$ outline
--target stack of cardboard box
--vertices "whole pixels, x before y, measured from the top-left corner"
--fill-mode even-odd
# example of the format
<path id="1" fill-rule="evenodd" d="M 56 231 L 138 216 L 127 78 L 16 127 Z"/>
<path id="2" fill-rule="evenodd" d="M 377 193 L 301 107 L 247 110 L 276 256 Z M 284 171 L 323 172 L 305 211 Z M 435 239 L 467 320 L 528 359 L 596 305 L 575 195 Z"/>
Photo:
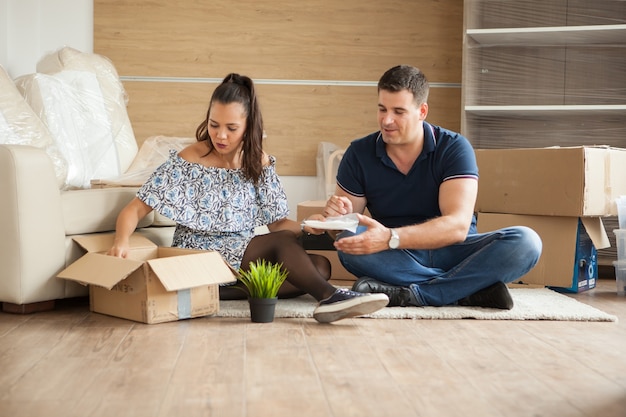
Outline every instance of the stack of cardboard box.
<path id="1" fill-rule="evenodd" d="M 521 284 L 545 286 L 570 292 L 584 291 L 595 287 L 598 274 L 597 249 L 609 247 L 610 243 L 601 218 L 617 214 L 615 197 L 626 193 L 626 150 L 599 146 L 582 146 L 565 148 L 487 149 L 476 150 L 480 179 L 476 210 L 478 214 L 478 232 L 484 232 L 515 225 L 523 225 L 533 228 L 543 240 L 543 252 L 537 266 L 519 280 Z"/>

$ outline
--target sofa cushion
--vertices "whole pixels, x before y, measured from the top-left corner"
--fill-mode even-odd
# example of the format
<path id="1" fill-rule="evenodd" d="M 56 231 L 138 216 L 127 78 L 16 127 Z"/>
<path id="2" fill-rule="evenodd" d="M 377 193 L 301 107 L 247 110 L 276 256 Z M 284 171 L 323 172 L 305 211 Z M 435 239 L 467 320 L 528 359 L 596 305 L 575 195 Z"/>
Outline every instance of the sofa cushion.
<path id="1" fill-rule="evenodd" d="M 70 235 L 101 232 L 114 231 L 118 213 L 136 196 L 137 188 L 121 187 L 119 188 L 106 188 L 62 191 L 61 196 L 65 234 Z M 154 219 L 155 214 L 151 213 L 139 222 L 138 228 L 150 226 Z"/>
<path id="2" fill-rule="evenodd" d="M 53 75 L 66 71 L 78 71 L 91 73 L 95 75 L 104 100 L 104 104 L 117 153 L 120 174 L 126 172 L 136 155 L 138 148 L 136 140 L 126 108 L 128 97 L 114 65 L 109 59 L 101 55 L 90 53 L 85 53 L 69 47 L 64 47 L 42 57 L 38 62 L 36 68 L 38 73 Z"/>
<path id="3" fill-rule="evenodd" d="M 53 162 L 55 173 L 59 187 L 64 184 L 67 173 L 67 163 L 55 145 L 53 138 L 48 129 L 28 104 L 4 69 L 0 65 L 0 143 L 14 145 L 27 145 L 36 147 L 44 150 Z"/>
<path id="4" fill-rule="evenodd" d="M 68 172 L 63 188 L 89 188 L 91 179 L 115 177 L 119 175 L 129 167 L 137 152 L 137 146 L 126 108 L 126 97 L 124 89 L 115 69 L 109 60 L 101 56 L 93 54 L 85 54 L 70 48 L 64 48 L 52 54 L 44 57 L 37 65 L 38 73 L 25 75 L 17 78 L 14 83 L 26 101 L 47 127 L 57 147 L 68 164 Z"/>
<path id="5" fill-rule="evenodd" d="M 146 139 L 141 146 L 134 160 L 126 172 L 116 177 L 96 179 L 92 180 L 92 186 L 97 187 L 113 187 L 117 186 L 134 187 L 141 187 L 148 179 L 155 169 L 165 162 L 169 157 L 170 150 L 174 149 L 178 152 L 182 150 L 186 147 L 196 142 L 196 138 L 182 137 L 161 136 L 152 136 Z"/>
<path id="6" fill-rule="evenodd" d="M 175 137 L 159 135 L 147 138 L 143 143 L 127 172 L 117 177 L 91 181 L 94 187 L 113 187 L 117 186 L 132 187 L 139 187 L 145 183 L 154 170 L 168 159 L 170 150 L 173 149 L 180 151 L 191 144 L 196 142 L 196 138 L 184 137 Z M 168 218 L 154 211 L 154 219 L 153 226 L 172 226 L 176 223 Z"/>
<path id="7" fill-rule="evenodd" d="M 95 74 L 78 71 L 64 71 L 55 75 L 33 74 L 18 77 L 14 82 L 28 103 L 49 129 L 58 148 L 68 163 L 68 172 L 65 188 L 89 188 L 91 179 L 120 175 L 120 170 L 110 122 L 107 115 L 102 92 L 98 84 Z"/>
<path id="8" fill-rule="evenodd" d="M 134 173 L 141 176 L 141 183 L 147 181 L 149 175 L 158 167 L 168 160 L 171 148 L 179 152 L 189 145 L 194 144 L 197 140 L 191 137 L 179 137 L 159 135 L 149 137 L 144 141 L 135 158 L 127 171 L 127 174 Z"/>
<path id="9" fill-rule="evenodd" d="M 138 229 L 137 233 L 149 239 L 154 243 L 159 246 L 164 247 L 170 247 L 172 243 L 175 227 L 150 227 L 146 228 Z"/>

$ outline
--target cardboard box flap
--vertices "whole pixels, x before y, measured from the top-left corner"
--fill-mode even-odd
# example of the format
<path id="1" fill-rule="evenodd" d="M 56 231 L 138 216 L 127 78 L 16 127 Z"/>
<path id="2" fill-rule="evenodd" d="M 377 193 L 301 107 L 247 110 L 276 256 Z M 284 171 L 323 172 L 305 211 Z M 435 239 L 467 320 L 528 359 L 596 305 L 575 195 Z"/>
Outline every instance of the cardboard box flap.
<path id="1" fill-rule="evenodd" d="M 100 234 L 95 234 L 74 236 L 73 240 L 88 252 L 99 253 L 107 252 L 113 245 L 115 234 L 113 233 L 104 233 Z M 154 248 L 158 246 L 146 237 L 136 234 L 130 235 L 129 247 L 134 249 L 143 248 Z"/>
<path id="2" fill-rule="evenodd" d="M 594 241 L 601 245 L 606 233 L 599 218 L 586 218 L 562 216 L 548 216 L 526 215 L 495 213 L 478 213 L 478 219 L 477 226 L 480 233 L 516 225 L 526 226 L 536 231 L 539 235 L 543 244 L 541 257 L 533 268 L 516 282 L 525 284 L 535 284 L 560 288 L 564 290 L 578 292 L 594 288 L 597 277 L 597 253 Z"/>
<path id="3" fill-rule="evenodd" d="M 236 279 L 234 271 L 223 259 L 219 253 L 214 252 L 201 253 L 179 256 L 160 258 L 149 260 L 148 263 L 163 285 L 169 291 L 175 291 L 208 285 L 231 282 Z"/>
<path id="4" fill-rule="evenodd" d="M 585 180 L 583 194 L 583 209 L 582 213 L 595 213 L 599 215 L 612 213 L 613 209 L 612 204 L 610 167 L 612 151 L 607 147 L 584 147 L 585 152 L 584 175 Z"/>
<path id="5" fill-rule="evenodd" d="M 96 285 L 110 290 L 118 283 L 127 277 L 142 266 L 144 262 L 126 259 L 95 253 L 87 253 L 57 275 L 57 277 L 71 280 L 86 284 Z"/>
<path id="6" fill-rule="evenodd" d="M 600 217 L 581 217 L 581 220 L 585 228 L 587 233 L 592 241 L 596 249 L 602 249 L 607 248 L 611 246 L 609 239 Z"/>

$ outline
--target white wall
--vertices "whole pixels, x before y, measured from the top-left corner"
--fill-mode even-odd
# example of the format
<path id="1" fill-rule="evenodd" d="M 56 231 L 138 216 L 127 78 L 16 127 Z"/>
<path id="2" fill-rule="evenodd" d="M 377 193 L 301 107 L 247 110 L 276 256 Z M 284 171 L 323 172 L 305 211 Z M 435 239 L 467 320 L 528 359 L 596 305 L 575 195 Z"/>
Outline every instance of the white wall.
<path id="1" fill-rule="evenodd" d="M 41 57 L 64 46 L 68 46 L 84 52 L 93 52 L 93 0 L 0 0 L 0 64 L 12 78 L 36 72 L 36 64 Z M 315 177 L 281 177 L 290 205 L 290 218 L 295 219 L 297 203 L 301 201 L 316 199 L 317 181 Z"/>
<path id="2" fill-rule="evenodd" d="M 317 181 L 316 177 L 300 176 L 284 176 L 286 177 L 281 177 L 287 196 L 289 202 L 290 212 L 290 218 L 296 220 L 296 209 L 299 202 L 310 200 L 317 200 Z"/>
<path id="3" fill-rule="evenodd" d="M 0 0 L 0 65 L 4 66 L 8 61 L 7 52 L 8 40 L 7 42 L 8 26 L 8 2 L 5 0 Z"/>
<path id="4" fill-rule="evenodd" d="M 0 63 L 12 78 L 35 72 L 36 63 L 44 55 L 65 46 L 69 46 L 84 52 L 93 52 L 93 0 L 0 0 Z"/>

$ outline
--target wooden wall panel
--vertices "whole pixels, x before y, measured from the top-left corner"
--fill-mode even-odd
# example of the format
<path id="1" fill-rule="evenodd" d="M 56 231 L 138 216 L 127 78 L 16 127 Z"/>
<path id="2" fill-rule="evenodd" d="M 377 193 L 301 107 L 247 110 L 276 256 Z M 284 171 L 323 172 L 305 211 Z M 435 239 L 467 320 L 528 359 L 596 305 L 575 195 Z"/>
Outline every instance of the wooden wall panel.
<path id="1" fill-rule="evenodd" d="M 210 96 L 216 84 L 206 79 L 222 79 L 228 72 L 238 72 L 269 84 L 257 83 L 268 136 L 265 149 L 278 157 L 278 170 L 281 175 L 315 175 L 315 159 L 319 141 L 327 141 L 346 146 L 351 140 L 376 130 L 376 86 L 350 85 L 356 81 L 376 82 L 385 70 L 394 65 L 405 63 L 420 67 L 433 84 L 444 83 L 444 88 L 431 87 L 429 121 L 456 130 L 460 130 L 462 19 L 463 0 L 380 1 L 362 0 L 293 2 L 284 0 L 133 0 L 94 0 L 94 51 L 111 59 L 124 82 L 129 98 L 129 114 L 139 144 L 151 135 L 193 136 L 198 123 L 203 119 Z M 310 84 L 305 80 L 328 80 L 327 84 Z"/>
<path id="2" fill-rule="evenodd" d="M 347 146 L 351 140 L 361 137 L 378 129 L 376 117 L 377 107 L 376 87 L 273 85 L 260 84 L 257 88 L 267 136 L 265 149 L 279 159 L 278 170 L 281 175 L 315 175 L 315 158 L 319 141 L 331 142 L 341 146 Z M 130 98 L 128 108 L 137 141 L 141 144 L 148 136 L 163 135 L 185 137 L 194 137 L 196 128 L 204 118 L 210 96 L 216 84 L 207 83 L 137 82 L 124 82 L 126 91 Z M 460 90 L 455 88 L 431 89 L 428 121 L 458 131 L 459 123 L 457 116 L 460 112 Z"/>
<path id="3" fill-rule="evenodd" d="M 461 82 L 462 0 L 341 0 L 309 0 L 305 2 L 282 0 L 160 0 L 94 0 L 94 50 L 112 59 L 121 75 L 184 77 L 221 77 L 230 72 L 244 73 L 254 78 L 289 79 L 317 79 L 375 81 L 389 67 L 402 63 L 419 66 L 436 82 Z"/>
<path id="4" fill-rule="evenodd" d="M 129 98 L 127 108 L 137 142 L 141 145 L 147 137 L 158 135 L 185 137 L 194 137 L 196 128 L 205 116 L 211 94 L 216 85 L 200 83 L 146 82 L 127 82 L 123 84 Z"/>

